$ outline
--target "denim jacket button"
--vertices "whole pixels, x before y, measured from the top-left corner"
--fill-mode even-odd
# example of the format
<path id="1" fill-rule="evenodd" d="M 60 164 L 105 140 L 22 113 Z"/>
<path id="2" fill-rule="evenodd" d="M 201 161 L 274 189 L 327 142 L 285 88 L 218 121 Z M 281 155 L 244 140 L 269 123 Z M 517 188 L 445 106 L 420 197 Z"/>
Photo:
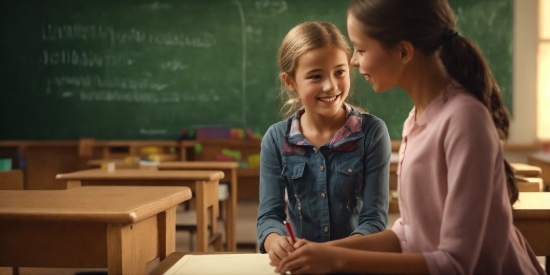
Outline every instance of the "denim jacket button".
<path id="1" fill-rule="evenodd" d="M 353 171 L 353 169 L 352 168 L 348 168 L 348 173 L 352 173 Z"/>
<path id="2" fill-rule="evenodd" d="M 292 174 L 291 179 L 295 179 L 295 176 L 293 175 Z"/>
<path id="3" fill-rule="evenodd" d="M 321 166 L 320 169 L 321 173 L 322 172 L 325 170 L 324 166 Z"/>
<path id="4" fill-rule="evenodd" d="M 328 233 L 329 229 L 328 227 L 324 227 L 323 231 L 326 233 Z"/>
<path id="5" fill-rule="evenodd" d="M 318 149 L 317 148 L 313 148 L 314 153 L 317 154 L 318 153 Z"/>
<path id="6" fill-rule="evenodd" d="M 320 198 L 324 198 L 322 199 L 326 198 L 326 194 L 324 193 L 323 192 L 320 196 L 322 197 Z"/>

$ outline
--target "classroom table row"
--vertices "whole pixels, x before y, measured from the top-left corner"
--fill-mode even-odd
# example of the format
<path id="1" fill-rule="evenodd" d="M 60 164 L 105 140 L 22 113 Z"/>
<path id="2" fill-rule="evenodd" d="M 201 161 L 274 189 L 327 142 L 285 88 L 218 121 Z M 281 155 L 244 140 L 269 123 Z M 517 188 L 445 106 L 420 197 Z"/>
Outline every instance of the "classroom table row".
<path id="1" fill-rule="evenodd" d="M 102 169 L 91 169 L 64 174 L 57 175 L 57 179 L 66 181 L 67 190 L 2 190 L 0 200 L 0 266 L 25 267 L 108 267 L 110 274 L 143 274 L 144 262 L 155 258 L 162 259 L 175 250 L 175 209 L 163 214 L 153 213 L 159 217 L 153 218 L 151 211 L 157 211 L 155 203 L 167 208 L 163 211 L 191 198 L 194 191 L 196 205 L 197 251 L 207 251 L 209 243 L 209 232 L 217 232 L 217 218 L 219 214 L 218 193 L 219 180 L 225 177 L 223 171 L 211 171 L 194 170 L 190 171 L 122 170 L 109 171 Z M 152 190 L 161 190 L 168 187 L 170 192 L 179 193 L 183 187 L 187 195 L 184 199 L 176 198 L 147 197 L 148 194 L 156 194 Z M 168 238 L 169 246 L 164 239 L 147 240 L 156 233 L 152 228 L 161 225 L 168 228 L 157 234 L 161 238 Z M 144 226 L 135 225 L 144 218 L 151 220 Z M 113 240 L 123 244 L 119 246 L 107 247 Z M 217 252 L 221 250 L 221 237 L 215 246 Z M 39 254 L 50 249 L 60 253 Z M 129 227 L 130 233 L 124 231 L 129 229 L 118 229 L 123 225 Z M 127 253 L 133 261 L 124 258 Z M 135 204 L 126 205 L 134 199 Z M 141 241 L 148 247 L 142 248 Z M 132 252 L 134 248 L 139 248 L 137 252 Z M 82 249 L 88 252 L 79 254 Z M 136 267 L 136 261 L 141 264 Z"/>
<path id="2" fill-rule="evenodd" d="M 225 220 L 225 227 L 226 247 L 227 251 L 233 252 L 237 251 L 236 232 L 237 202 L 238 191 L 237 170 L 239 166 L 238 162 L 230 161 L 173 161 L 156 163 L 150 166 L 141 167 L 139 162 L 127 161 L 120 159 L 98 159 L 88 161 L 86 164 L 92 168 L 98 168 L 103 167 L 104 170 L 110 168 L 106 166 L 111 165 L 110 169 L 114 169 L 114 171 L 135 170 L 135 169 L 146 168 L 145 170 L 181 170 L 190 171 L 195 170 L 222 171 L 224 176 L 218 180 L 220 181 L 227 182 L 229 191 L 227 195 L 228 199 L 222 201 L 223 209 L 224 213 L 221 213 Z M 156 172 L 139 172 L 145 174 L 153 174 Z M 199 251 L 203 251 L 201 247 L 199 245 Z M 128 174 L 133 172 L 123 172 Z"/>

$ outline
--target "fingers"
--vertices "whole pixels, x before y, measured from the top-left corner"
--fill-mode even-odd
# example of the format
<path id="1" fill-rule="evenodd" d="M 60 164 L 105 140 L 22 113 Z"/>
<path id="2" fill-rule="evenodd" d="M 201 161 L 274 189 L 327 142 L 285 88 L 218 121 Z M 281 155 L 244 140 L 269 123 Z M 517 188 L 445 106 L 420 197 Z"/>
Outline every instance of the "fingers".
<path id="1" fill-rule="evenodd" d="M 300 258 L 296 255 L 300 253 L 294 253 L 281 260 L 274 271 L 274 272 L 284 274 L 289 271 L 293 274 L 299 274 L 298 271 L 299 269 L 303 268 L 301 263 L 299 263 Z"/>
<path id="2" fill-rule="evenodd" d="M 297 239 L 297 240 L 293 247 L 295 248 L 293 249 L 297 249 L 307 244 L 308 242 L 307 240 L 303 239 Z"/>
<path id="3" fill-rule="evenodd" d="M 285 236 L 281 236 L 271 247 L 268 253 L 269 255 L 270 261 L 270 265 L 273 266 L 277 266 L 280 262 L 281 260 L 287 256 L 292 252 L 295 250 L 291 242 L 290 238 Z"/>

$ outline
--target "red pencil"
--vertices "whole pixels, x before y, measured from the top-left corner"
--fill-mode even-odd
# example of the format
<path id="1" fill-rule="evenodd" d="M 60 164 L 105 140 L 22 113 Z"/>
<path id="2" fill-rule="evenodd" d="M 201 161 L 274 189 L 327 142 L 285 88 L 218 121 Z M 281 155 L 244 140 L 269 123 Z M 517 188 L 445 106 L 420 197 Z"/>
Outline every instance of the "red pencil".
<path id="1" fill-rule="evenodd" d="M 286 221 L 284 221 L 284 223 L 290 236 L 293 243 L 297 242 L 296 241 L 290 222 Z"/>

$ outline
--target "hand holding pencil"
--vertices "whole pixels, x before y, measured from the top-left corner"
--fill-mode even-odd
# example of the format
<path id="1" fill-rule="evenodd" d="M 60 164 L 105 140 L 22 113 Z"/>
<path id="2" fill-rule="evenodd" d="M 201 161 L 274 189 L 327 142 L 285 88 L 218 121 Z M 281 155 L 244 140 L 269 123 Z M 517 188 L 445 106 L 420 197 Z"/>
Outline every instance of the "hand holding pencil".
<path id="1" fill-rule="evenodd" d="M 296 241 L 294 233 L 291 225 L 290 222 L 286 221 L 284 221 L 284 223 L 286 227 L 292 241 L 292 244 L 296 243 Z"/>
<path id="2" fill-rule="evenodd" d="M 283 258 L 284 258 L 294 251 L 294 244 L 297 241 L 292 228 L 291 224 L 287 221 L 282 221 L 287 231 L 289 236 L 281 235 L 277 233 L 273 233 L 268 235 L 264 243 L 264 246 L 267 251 L 269 255 L 270 261 L 270 265 L 277 266 Z"/>

